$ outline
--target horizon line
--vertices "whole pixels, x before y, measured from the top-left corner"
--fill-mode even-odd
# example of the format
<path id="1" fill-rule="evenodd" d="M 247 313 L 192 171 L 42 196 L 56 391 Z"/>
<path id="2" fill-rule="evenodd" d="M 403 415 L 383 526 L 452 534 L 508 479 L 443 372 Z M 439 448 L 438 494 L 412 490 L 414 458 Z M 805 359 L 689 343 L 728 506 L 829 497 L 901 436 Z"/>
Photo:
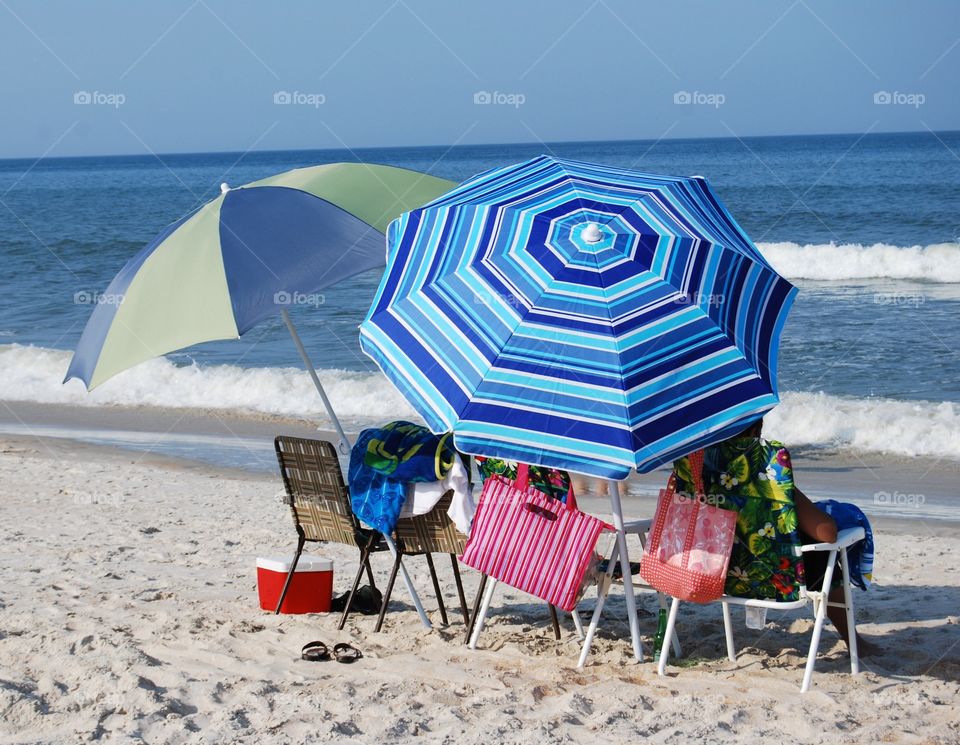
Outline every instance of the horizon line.
<path id="1" fill-rule="evenodd" d="M 441 143 L 410 145 L 369 145 L 353 147 L 301 147 L 274 149 L 180 151 L 72 155 L 0 157 L 0 162 L 80 159 L 87 158 L 123 158 L 172 156 L 275 154 L 299 152 L 312 152 L 331 151 L 348 153 L 375 150 L 403 150 L 433 148 L 466 149 L 471 148 L 543 145 L 609 144 L 624 143 L 672 142 L 724 140 L 748 140 L 782 138 L 857 136 L 870 137 L 879 135 L 942 134 L 958 133 L 960 129 L 919 130 L 898 130 L 863 133 L 859 131 L 808 133 L 746 135 L 741 137 L 736 135 L 718 136 L 607 139 L 603 140 L 559 140 L 547 141 L 541 140 L 460 144 Z"/>

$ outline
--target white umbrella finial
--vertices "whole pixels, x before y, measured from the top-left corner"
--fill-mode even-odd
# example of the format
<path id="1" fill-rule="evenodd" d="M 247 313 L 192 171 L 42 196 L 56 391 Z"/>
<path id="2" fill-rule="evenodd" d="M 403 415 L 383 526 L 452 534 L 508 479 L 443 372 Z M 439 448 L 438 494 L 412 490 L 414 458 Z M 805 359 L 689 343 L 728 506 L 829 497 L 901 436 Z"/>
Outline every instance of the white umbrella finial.
<path id="1" fill-rule="evenodd" d="M 223 182 L 220 186 L 221 194 L 225 194 L 230 190 L 230 186 L 227 182 Z"/>
<path id="2" fill-rule="evenodd" d="M 581 236 L 587 243 L 597 243 L 602 239 L 603 235 L 598 224 L 594 222 L 590 222 L 582 231 Z"/>

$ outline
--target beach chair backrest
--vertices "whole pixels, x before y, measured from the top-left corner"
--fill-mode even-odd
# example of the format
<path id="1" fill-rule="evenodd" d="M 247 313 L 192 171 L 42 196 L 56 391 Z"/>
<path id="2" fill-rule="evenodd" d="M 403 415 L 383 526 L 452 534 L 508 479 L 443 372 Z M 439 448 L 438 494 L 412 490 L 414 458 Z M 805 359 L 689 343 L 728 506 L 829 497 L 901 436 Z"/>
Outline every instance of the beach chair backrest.
<path id="1" fill-rule="evenodd" d="M 430 553 L 462 554 L 466 543 L 467 537 L 458 531 L 454 523 L 447 514 L 452 501 L 452 492 L 447 492 L 428 514 L 398 520 L 395 531 L 398 542 L 402 543 L 404 552 L 413 554 Z"/>
<path id="2" fill-rule="evenodd" d="M 330 442 L 312 439 L 278 436 L 275 440 L 275 447 L 289 505 L 296 525 L 306 540 L 335 542 L 350 545 L 357 545 L 356 530 L 359 526 L 353 514 L 348 490 L 343 478 L 336 449 Z"/>

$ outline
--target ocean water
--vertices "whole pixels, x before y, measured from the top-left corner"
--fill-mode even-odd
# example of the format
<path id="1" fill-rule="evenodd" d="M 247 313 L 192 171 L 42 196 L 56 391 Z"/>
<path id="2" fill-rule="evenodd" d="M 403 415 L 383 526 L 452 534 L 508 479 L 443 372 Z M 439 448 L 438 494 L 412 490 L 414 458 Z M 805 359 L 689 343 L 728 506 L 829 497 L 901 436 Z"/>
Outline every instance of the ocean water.
<path id="1" fill-rule="evenodd" d="M 239 340 L 204 344 L 136 367 L 88 394 L 77 380 L 61 386 L 69 356 L 92 309 L 90 299 L 102 292 L 125 261 L 169 223 L 218 192 L 221 181 L 237 185 L 291 168 L 347 160 L 387 163 L 459 180 L 492 167 L 526 159 L 543 152 L 659 173 L 705 175 L 772 264 L 801 289 L 784 333 L 780 369 L 783 404 L 769 417 L 768 432 L 792 443 L 960 459 L 960 133 L 905 134 L 514 145 L 182 155 L 0 161 L 0 258 L 4 269 L 0 299 L 0 398 L 103 406 L 119 404 L 231 409 L 324 419 L 319 402 L 278 317 L 263 323 Z M 323 304 L 291 311 L 339 414 L 352 426 L 414 414 L 360 350 L 356 330 L 373 296 L 380 273 L 371 271 L 325 292 Z"/>

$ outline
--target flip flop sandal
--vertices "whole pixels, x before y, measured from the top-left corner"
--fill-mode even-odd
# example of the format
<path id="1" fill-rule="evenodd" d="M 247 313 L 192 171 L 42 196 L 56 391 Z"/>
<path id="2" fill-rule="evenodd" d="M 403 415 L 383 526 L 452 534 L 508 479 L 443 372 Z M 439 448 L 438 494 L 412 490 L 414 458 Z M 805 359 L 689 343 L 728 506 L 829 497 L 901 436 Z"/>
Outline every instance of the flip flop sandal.
<path id="1" fill-rule="evenodd" d="M 333 648 L 333 655 L 337 662 L 347 664 L 351 664 L 362 658 L 363 656 L 360 650 L 347 643 L 338 643 Z"/>
<path id="2" fill-rule="evenodd" d="M 330 656 L 327 646 L 321 641 L 311 641 L 302 647 L 301 656 L 303 660 L 314 662 L 328 660 Z"/>

